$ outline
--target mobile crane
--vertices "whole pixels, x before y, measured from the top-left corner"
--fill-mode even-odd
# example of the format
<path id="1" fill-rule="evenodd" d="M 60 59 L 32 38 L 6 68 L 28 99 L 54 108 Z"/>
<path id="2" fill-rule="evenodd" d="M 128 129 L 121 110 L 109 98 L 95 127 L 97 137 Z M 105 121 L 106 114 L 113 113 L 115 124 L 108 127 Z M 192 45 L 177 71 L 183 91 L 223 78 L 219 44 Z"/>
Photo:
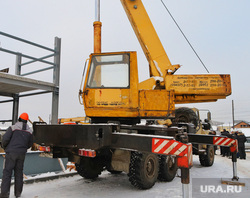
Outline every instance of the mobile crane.
<path id="1" fill-rule="evenodd" d="M 46 150 L 48 145 L 54 157 L 66 157 L 71 161 L 76 163 L 77 173 L 86 178 L 96 178 L 105 168 L 112 173 L 127 172 L 132 185 L 142 189 L 152 188 L 158 178 L 163 181 L 170 181 L 174 179 L 178 167 L 182 169 L 182 174 L 187 176 L 182 183 L 188 183 L 189 176 L 186 170 L 192 166 L 192 143 L 196 144 L 219 145 L 225 141 L 223 145 L 235 148 L 237 142 L 231 138 L 222 137 L 221 141 L 216 141 L 216 137 L 209 135 L 202 135 L 196 134 L 196 126 L 191 123 L 179 122 L 175 115 L 175 104 L 203 102 L 209 102 L 225 98 L 231 93 L 230 75 L 173 75 L 181 65 L 172 65 L 160 41 L 141 0 L 120 0 L 149 63 L 150 78 L 139 83 L 136 52 L 132 51 L 105 53 L 101 53 L 101 29 L 102 23 L 98 20 L 94 22 L 94 53 L 90 54 L 84 85 L 79 94 L 83 100 L 86 116 L 91 119 L 91 124 L 85 125 L 49 125 L 42 123 L 34 123 L 34 135 L 38 144 L 43 145 Z M 168 126 L 161 126 L 139 125 L 141 119 L 157 119 L 172 120 Z M 203 152 L 202 164 L 209 166 L 213 164 L 209 158 L 209 149 Z"/>
<path id="2" fill-rule="evenodd" d="M 86 115 L 91 118 L 93 122 L 105 122 L 111 120 L 117 120 L 122 123 L 138 123 L 143 118 L 174 118 L 175 104 L 191 103 L 215 101 L 231 94 L 230 75 L 173 75 L 181 65 L 172 65 L 165 51 L 141 1 L 136 0 L 134 1 L 129 0 L 121 2 L 138 39 L 149 64 L 150 74 L 150 78 L 140 83 L 138 80 L 138 73 L 136 52 L 127 52 L 101 53 L 100 43 L 97 42 L 102 39 L 95 38 L 95 53 L 90 55 L 89 61 L 90 63 L 87 72 L 85 83 L 82 94 Z M 100 21 L 95 23 L 96 27 L 100 27 Z M 95 33 L 95 35 L 100 35 L 100 33 Z M 101 31 L 97 28 L 96 32 Z"/>

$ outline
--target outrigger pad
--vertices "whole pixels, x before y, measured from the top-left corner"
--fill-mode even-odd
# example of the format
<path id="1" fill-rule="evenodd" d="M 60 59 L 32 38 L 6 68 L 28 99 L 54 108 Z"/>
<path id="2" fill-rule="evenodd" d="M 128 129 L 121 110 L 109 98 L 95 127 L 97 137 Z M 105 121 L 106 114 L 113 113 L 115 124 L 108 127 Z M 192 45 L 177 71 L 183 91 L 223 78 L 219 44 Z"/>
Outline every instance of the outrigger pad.
<path id="1" fill-rule="evenodd" d="M 238 180 L 231 179 L 227 178 L 229 179 L 223 179 L 222 177 L 221 182 L 223 184 L 230 185 L 245 186 L 245 183 L 240 181 L 239 182 L 239 178 Z"/>

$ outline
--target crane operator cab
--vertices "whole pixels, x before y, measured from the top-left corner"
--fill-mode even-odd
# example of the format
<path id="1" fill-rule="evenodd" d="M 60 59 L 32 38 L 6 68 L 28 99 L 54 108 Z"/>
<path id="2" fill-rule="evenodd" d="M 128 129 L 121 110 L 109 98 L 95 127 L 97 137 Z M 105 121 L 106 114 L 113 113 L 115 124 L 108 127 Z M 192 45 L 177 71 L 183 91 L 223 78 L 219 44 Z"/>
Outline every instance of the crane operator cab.
<path id="1" fill-rule="evenodd" d="M 101 122 L 105 122 L 109 120 L 118 120 L 122 123 L 135 123 L 139 122 L 140 118 L 165 118 L 174 110 L 173 97 L 173 91 L 161 90 L 155 90 L 151 87 L 150 91 L 143 87 L 139 90 L 140 85 L 138 80 L 137 57 L 136 52 L 117 52 L 115 53 L 99 53 L 91 54 L 84 86 L 82 96 L 84 103 L 86 115 L 92 118 L 92 121 Z M 172 92 L 172 98 L 170 96 Z"/>

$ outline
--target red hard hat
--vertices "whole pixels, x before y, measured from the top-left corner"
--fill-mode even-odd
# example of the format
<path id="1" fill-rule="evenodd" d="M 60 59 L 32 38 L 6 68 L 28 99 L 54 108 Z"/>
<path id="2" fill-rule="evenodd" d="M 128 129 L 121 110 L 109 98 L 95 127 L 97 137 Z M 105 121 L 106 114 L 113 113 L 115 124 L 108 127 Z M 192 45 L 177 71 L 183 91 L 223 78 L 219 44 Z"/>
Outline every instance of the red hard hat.
<path id="1" fill-rule="evenodd" d="M 20 118 L 24 120 L 29 120 L 29 117 L 27 113 L 22 113 L 19 118 Z"/>

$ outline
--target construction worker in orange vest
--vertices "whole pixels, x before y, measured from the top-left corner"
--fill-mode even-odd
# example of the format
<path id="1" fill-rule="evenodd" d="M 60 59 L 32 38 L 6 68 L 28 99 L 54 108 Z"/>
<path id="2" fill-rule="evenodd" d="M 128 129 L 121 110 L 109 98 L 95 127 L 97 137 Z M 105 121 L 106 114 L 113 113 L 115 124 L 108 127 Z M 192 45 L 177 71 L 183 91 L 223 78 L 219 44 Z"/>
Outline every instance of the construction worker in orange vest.
<path id="1" fill-rule="evenodd" d="M 8 198 L 10 193 L 11 179 L 13 170 L 14 170 L 15 182 L 15 186 L 14 191 L 15 197 L 20 197 L 22 192 L 23 186 L 23 169 L 25 157 L 28 148 L 32 147 L 33 141 L 33 136 L 32 131 L 26 122 L 30 119 L 27 113 L 22 113 L 19 118 L 16 124 L 9 127 L 5 133 L 2 138 L 2 146 L 4 149 L 6 154 L 4 162 L 3 174 L 1 186 L 1 193 L 0 198 Z"/>

